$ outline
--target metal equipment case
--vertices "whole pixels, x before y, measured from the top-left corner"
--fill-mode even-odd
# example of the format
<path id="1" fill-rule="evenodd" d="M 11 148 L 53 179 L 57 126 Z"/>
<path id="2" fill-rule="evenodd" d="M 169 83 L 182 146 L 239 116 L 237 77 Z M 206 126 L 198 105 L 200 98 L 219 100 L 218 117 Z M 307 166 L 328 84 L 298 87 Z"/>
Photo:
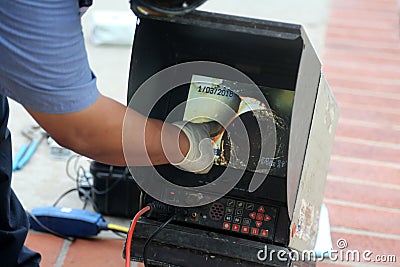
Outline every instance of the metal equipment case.
<path id="1" fill-rule="evenodd" d="M 319 213 L 322 202 L 327 171 L 338 115 L 338 107 L 321 71 L 321 64 L 302 26 L 297 25 L 196 11 L 186 15 L 170 17 L 149 16 L 138 18 L 132 53 L 128 100 L 132 97 L 143 82 L 162 69 L 181 63 L 195 61 L 209 61 L 222 63 L 238 69 L 252 79 L 260 87 L 277 88 L 295 92 L 290 122 L 290 133 L 288 143 L 287 169 L 283 177 L 269 175 L 262 185 L 253 193 L 248 190 L 249 179 L 245 174 L 236 187 L 223 198 L 207 206 L 187 209 L 188 216 L 168 226 L 154 238 L 148 252 L 148 258 L 152 264 L 164 266 L 289 266 L 298 264 L 292 261 L 280 261 L 275 258 L 263 262 L 257 259 L 257 252 L 267 244 L 272 249 L 303 251 L 313 249 L 318 228 Z M 135 232 L 132 251 L 133 259 L 141 260 L 145 241 L 168 214 L 159 214 L 139 221 Z M 162 98 L 150 114 L 153 118 L 164 119 L 173 108 L 187 99 L 188 88 L 182 87 Z M 216 166 L 208 175 L 187 174 L 169 165 L 157 167 L 158 171 L 172 181 L 179 183 L 194 181 L 190 186 L 195 186 L 197 181 L 205 183 L 219 173 Z M 220 218 L 214 218 L 213 222 L 189 218 L 194 214 L 212 214 L 217 202 L 222 211 Z M 139 103 L 133 107 L 140 112 L 146 108 Z M 150 196 L 144 196 L 143 204 L 154 201 Z M 242 232 L 245 220 L 250 228 L 249 232 Z M 261 221 L 265 224 L 258 231 L 255 223 Z M 235 216 L 230 217 L 228 211 L 241 218 L 235 222 Z M 195 73 L 202 75 L 213 75 L 209 73 Z"/>

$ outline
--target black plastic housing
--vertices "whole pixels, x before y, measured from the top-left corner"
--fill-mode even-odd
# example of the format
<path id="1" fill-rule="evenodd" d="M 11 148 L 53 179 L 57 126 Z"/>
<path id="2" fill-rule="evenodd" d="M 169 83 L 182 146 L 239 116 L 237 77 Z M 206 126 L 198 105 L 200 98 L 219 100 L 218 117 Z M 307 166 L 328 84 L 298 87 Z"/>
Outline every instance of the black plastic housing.
<path id="1" fill-rule="evenodd" d="M 133 217 L 139 209 L 140 190 L 126 167 L 120 167 L 108 165 L 93 161 L 90 165 L 90 171 L 93 176 L 93 186 L 92 193 L 95 205 L 95 210 L 104 215 L 129 218 Z"/>

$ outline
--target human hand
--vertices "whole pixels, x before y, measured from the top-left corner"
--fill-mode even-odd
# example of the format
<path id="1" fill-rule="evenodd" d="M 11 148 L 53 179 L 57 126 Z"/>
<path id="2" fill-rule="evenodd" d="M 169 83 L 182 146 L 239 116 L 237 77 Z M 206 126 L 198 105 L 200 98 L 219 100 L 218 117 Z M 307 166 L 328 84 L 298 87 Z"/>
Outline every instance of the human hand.
<path id="1" fill-rule="evenodd" d="M 189 151 L 186 156 L 182 161 L 178 163 L 174 163 L 173 165 L 186 171 L 187 171 L 199 174 L 203 174 L 208 173 L 211 168 L 213 164 L 214 159 L 214 155 L 213 142 L 210 137 L 216 136 L 220 133 L 223 128 L 220 124 L 214 121 L 202 123 L 193 123 L 184 121 L 174 122 L 173 124 L 182 130 L 186 135 L 189 141 L 190 145 Z"/>

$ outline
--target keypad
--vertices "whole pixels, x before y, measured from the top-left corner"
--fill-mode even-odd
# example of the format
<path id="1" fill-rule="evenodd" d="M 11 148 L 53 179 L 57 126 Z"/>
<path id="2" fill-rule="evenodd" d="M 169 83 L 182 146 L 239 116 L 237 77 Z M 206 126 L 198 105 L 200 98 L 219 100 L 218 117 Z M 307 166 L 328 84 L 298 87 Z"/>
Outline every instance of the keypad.
<path id="1" fill-rule="evenodd" d="M 234 207 L 235 205 L 235 200 L 229 199 L 227 201 L 227 207 Z"/>
<path id="2" fill-rule="evenodd" d="M 232 229 L 232 231 L 237 232 L 239 232 L 240 228 L 240 225 L 238 224 L 233 224 Z"/>
<path id="3" fill-rule="evenodd" d="M 235 209 L 231 207 L 227 207 L 226 209 L 226 213 L 229 214 L 233 214 L 234 210 Z"/>
<path id="4" fill-rule="evenodd" d="M 241 224 L 248 226 L 250 226 L 251 222 L 252 221 L 248 218 L 243 218 L 243 223 Z"/>
<path id="5" fill-rule="evenodd" d="M 235 217 L 234 219 L 234 223 L 241 224 L 242 218 L 243 217 Z"/>
<path id="6" fill-rule="evenodd" d="M 223 197 L 217 201 L 204 206 L 188 208 L 186 214 L 176 217 L 178 221 L 188 224 L 200 225 L 212 229 L 218 229 L 226 232 L 227 236 L 230 233 L 237 235 L 244 235 L 248 238 L 254 239 L 254 238 L 272 241 L 274 237 L 278 211 L 280 209 L 276 206 L 270 206 L 265 204 L 260 204 L 237 199 Z"/>
<path id="7" fill-rule="evenodd" d="M 222 223 L 222 228 L 226 230 L 251 236 L 255 236 L 261 238 L 272 239 L 272 234 L 274 230 L 275 225 L 274 218 L 276 217 L 277 209 L 274 207 L 270 207 L 265 205 L 261 205 L 254 203 L 242 201 L 231 199 L 226 199 L 225 219 Z"/>
<path id="8" fill-rule="evenodd" d="M 224 221 L 230 222 L 231 220 L 232 222 L 232 215 L 226 214 L 228 215 L 225 215 Z"/>
<path id="9" fill-rule="evenodd" d="M 236 210 L 235 214 L 237 215 L 241 215 L 239 216 L 243 215 L 243 210 L 241 209 L 236 209 Z"/>
<path id="10" fill-rule="evenodd" d="M 252 211 L 254 208 L 254 204 L 252 203 L 247 203 L 246 206 L 246 210 L 248 210 Z"/>

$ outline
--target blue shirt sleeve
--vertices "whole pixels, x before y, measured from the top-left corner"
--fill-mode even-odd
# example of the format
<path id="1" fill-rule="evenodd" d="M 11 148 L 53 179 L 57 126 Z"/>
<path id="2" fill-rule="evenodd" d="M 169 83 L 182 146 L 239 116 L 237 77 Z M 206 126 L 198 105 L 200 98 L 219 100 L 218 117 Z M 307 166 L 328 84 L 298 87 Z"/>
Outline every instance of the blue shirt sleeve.
<path id="1" fill-rule="evenodd" d="M 78 0 L 55 0 L 49 1 L 27 0 L 0 0 L 0 94 L 10 97 L 27 108 L 46 113 L 59 114 L 79 111 L 93 104 L 97 99 L 99 94 L 96 84 L 96 78 L 89 66 L 83 36 L 79 11 Z"/>

